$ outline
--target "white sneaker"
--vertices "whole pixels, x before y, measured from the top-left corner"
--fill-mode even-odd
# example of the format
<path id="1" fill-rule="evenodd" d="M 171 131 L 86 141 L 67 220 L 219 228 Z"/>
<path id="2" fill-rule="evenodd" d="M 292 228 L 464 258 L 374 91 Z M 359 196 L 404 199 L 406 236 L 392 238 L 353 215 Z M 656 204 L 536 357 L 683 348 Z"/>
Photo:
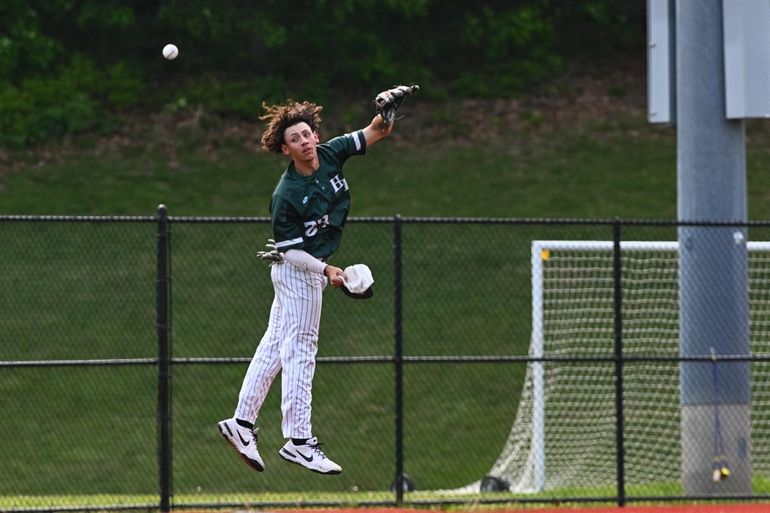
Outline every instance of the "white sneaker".
<path id="1" fill-rule="evenodd" d="M 219 421 L 218 426 L 220 432 L 223 436 L 237 452 L 244 462 L 255 470 L 260 472 L 264 470 L 264 463 L 257 450 L 257 436 L 256 432 L 249 429 L 238 424 L 235 418 Z"/>
<path id="2" fill-rule="evenodd" d="M 340 466 L 328 458 L 320 448 L 316 437 L 309 439 L 302 445 L 296 445 L 290 440 L 280 449 L 279 454 L 281 457 L 290 462 L 296 463 L 312 471 L 324 474 L 339 474 L 343 470 Z"/>

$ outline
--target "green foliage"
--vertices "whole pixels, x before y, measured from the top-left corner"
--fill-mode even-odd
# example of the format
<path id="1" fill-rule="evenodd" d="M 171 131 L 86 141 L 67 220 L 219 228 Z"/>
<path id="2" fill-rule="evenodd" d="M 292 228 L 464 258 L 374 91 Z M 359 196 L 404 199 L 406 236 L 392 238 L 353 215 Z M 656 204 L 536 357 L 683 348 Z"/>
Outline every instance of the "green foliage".
<path id="1" fill-rule="evenodd" d="M 36 76 L 23 79 L 18 86 L 8 82 L 0 82 L 0 146 L 17 147 L 87 130 L 108 130 L 111 126 L 111 110 L 125 108 L 139 104 L 144 90 L 143 80 L 138 71 L 118 62 L 100 71 L 88 58 L 76 54 L 66 67 L 60 67 L 58 74 L 46 77 Z"/>
<path id="2" fill-rule="evenodd" d="M 557 39 L 557 52 L 566 57 L 578 57 L 583 62 L 600 62 L 619 53 L 632 51 L 644 52 L 646 21 L 645 2 L 634 0 L 583 0 L 578 2 L 554 2 L 553 7 L 554 25 L 559 35 Z"/>
<path id="3" fill-rule="evenodd" d="M 128 109 L 140 103 L 145 92 L 146 87 L 144 78 L 139 69 L 130 66 L 126 63 L 122 62 L 118 62 L 108 67 L 104 72 L 100 74 L 98 82 L 94 83 L 94 91 L 99 97 L 103 98 L 106 105 L 120 109 Z"/>
<path id="4" fill-rule="evenodd" d="M 18 81 L 25 77 L 34 76 L 45 72 L 51 68 L 63 50 L 60 41 L 50 34 L 45 33 L 37 10 L 29 6 L 25 0 L 9 0 L 0 3 L 0 79 Z M 57 5 L 62 2 L 50 2 Z"/>
<path id="5" fill-rule="evenodd" d="M 183 108 L 188 106 L 203 105 L 212 113 L 233 116 L 246 119 L 253 119 L 260 113 L 262 102 L 273 103 L 283 100 L 275 93 L 285 87 L 280 77 L 270 75 L 249 80 L 237 80 L 223 81 L 212 75 L 206 75 L 193 80 L 189 80 L 178 89 L 177 96 L 170 106 Z"/>
<path id="6" fill-rule="evenodd" d="M 82 4 L 76 18 L 78 27 L 85 29 L 89 29 L 102 31 L 113 30 L 121 30 L 130 28 L 135 24 L 137 20 L 132 9 L 129 5 L 121 5 L 120 1 L 113 0 L 109 1 L 105 0 L 87 1 Z"/>
<path id="7" fill-rule="evenodd" d="M 33 78 L 24 81 L 19 88 L 7 84 L 0 89 L 0 143 L 11 146 L 18 146 L 41 141 L 51 136 L 60 136 L 70 132 L 76 132 L 93 126 L 98 116 L 96 106 L 87 96 L 62 79 L 54 80 L 44 80 Z"/>
<path id="8" fill-rule="evenodd" d="M 259 1 L 163 0 L 151 3 L 126 0 L 53 0 L 45 2 L 6 1 L 0 5 L 0 114 L 9 118 L 1 121 L 0 145 L 25 145 L 79 130 L 105 126 L 99 119 L 119 110 L 161 110 L 164 106 L 185 105 L 239 117 L 255 115 L 260 102 L 304 97 L 323 102 L 370 95 L 397 83 L 421 83 L 426 100 L 453 96 L 493 98 L 514 96 L 562 72 L 566 57 L 575 53 L 578 39 L 589 42 L 595 56 L 605 55 L 607 48 L 629 48 L 643 39 L 644 18 L 632 0 L 581 0 L 569 3 L 550 0 L 487 1 L 393 0 L 341 0 Z M 177 44 L 182 52 L 176 61 L 164 61 L 159 51 L 168 41 Z"/>

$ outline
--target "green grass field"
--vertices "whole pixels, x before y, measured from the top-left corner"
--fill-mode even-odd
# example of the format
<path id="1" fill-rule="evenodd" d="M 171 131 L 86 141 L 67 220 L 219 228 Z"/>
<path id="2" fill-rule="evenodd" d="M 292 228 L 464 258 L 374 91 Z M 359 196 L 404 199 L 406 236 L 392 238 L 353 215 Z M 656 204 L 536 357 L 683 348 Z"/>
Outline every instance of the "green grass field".
<path id="1" fill-rule="evenodd" d="M 384 141 L 370 149 L 366 157 L 351 159 L 345 169 L 353 195 L 353 216 L 469 216 L 516 217 L 674 217 L 676 212 L 676 170 L 675 139 L 672 133 L 658 127 L 644 126 L 638 119 L 637 126 L 574 132 L 567 127 L 550 129 L 547 133 L 512 133 L 506 137 L 491 137 L 473 144 L 432 139 L 409 142 L 409 123 L 398 127 L 404 138 Z M 3 173 L 0 213 L 39 214 L 153 215 L 157 203 L 167 203 L 170 215 L 223 215 L 242 216 L 267 215 L 268 198 L 286 161 L 280 157 L 243 149 L 233 141 L 220 143 L 215 153 L 205 152 L 193 142 L 206 143 L 199 138 L 187 143 L 179 141 L 178 157 L 172 162 L 159 144 L 100 152 L 87 146 L 78 153 L 38 167 L 35 156 L 18 157 L 29 162 L 20 170 Z M 755 210 L 763 206 L 760 194 L 754 205 Z M 762 169 L 761 163 L 754 162 L 752 169 Z"/>
<path id="2" fill-rule="evenodd" d="M 353 194 L 352 216 L 404 216 L 538 218 L 674 218 L 676 214 L 676 144 L 674 131 L 648 125 L 641 117 L 612 124 L 518 132 L 474 145 L 422 139 L 385 141 L 344 168 Z M 1 360 L 125 358 L 152 358 L 155 354 L 154 224 L 2 223 L 0 254 L 7 270 L 2 277 L 0 351 Z M 0 506 L 78 503 L 78 496 L 133 497 L 131 503 L 143 503 L 156 492 L 154 367 L 130 366 L 113 368 L 0 369 L 0 390 L 6 418 L 0 427 L 0 457 L 6 477 L 0 483 Z M 346 472 L 332 481 L 288 467 L 274 454 L 281 445 L 277 381 L 261 419 L 263 448 L 270 471 L 258 477 L 249 472 L 216 435 L 215 421 L 231 414 L 246 364 L 235 363 L 215 366 L 185 365 L 174 368 L 174 486 L 179 501 L 238 501 L 245 489 L 252 499 L 279 493 L 381 493 L 393 478 L 393 368 L 387 364 L 320 365 L 316 379 L 314 421 L 329 453 L 342 462 Z M 244 149 L 225 138 L 213 153 L 201 151 L 200 139 L 178 140 L 178 156 L 173 166 L 160 143 L 99 152 L 89 143 L 39 166 L 31 154 L 18 154 L 16 167 L 0 174 L 0 214 L 101 215 L 153 215 L 158 204 L 167 204 L 171 216 L 266 216 L 269 195 L 284 164 L 283 159 Z M 536 238 L 611 237 L 607 227 L 413 224 L 404 227 L 404 305 L 405 353 L 412 356 L 526 354 L 529 343 L 529 241 Z M 482 477 L 495 461 L 511 427 L 524 369 L 520 364 L 414 365 L 405 368 L 405 468 L 422 490 L 460 487 Z M 264 326 L 272 295 L 266 269 L 252 256 L 267 235 L 266 224 L 197 224 L 181 222 L 173 226 L 173 350 L 176 357 L 251 357 Z M 389 224 L 350 223 L 338 258 L 340 262 L 367 261 L 375 272 L 377 296 L 369 302 L 351 302 L 336 292 L 327 294 L 321 337 L 321 356 L 392 354 L 393 341 L 392 228 Z M 749 127 L 749 214 L 752 221 L 770 218 L 767 136 L 760 125 Z M 51 435 L 42 442 L 14 436 L 30 425 L 45 426 Z M 615 490 L 592 491 L 588 494 L 614 494 Z"/>

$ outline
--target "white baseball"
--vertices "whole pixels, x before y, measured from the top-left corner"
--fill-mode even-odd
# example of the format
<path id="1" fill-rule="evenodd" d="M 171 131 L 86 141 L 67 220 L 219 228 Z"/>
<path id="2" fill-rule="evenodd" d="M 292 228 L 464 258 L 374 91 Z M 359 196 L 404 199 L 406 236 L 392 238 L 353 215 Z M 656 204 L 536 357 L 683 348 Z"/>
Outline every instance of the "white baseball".
<path id="1" fill-rule="evenodd" d="M 163 55 L 166 59 L 171 60 L 175 59 L 179 55 L 179 51 L 176 45 L 172 44 L 168 44 L 164 46 L 162 51 Z"/>

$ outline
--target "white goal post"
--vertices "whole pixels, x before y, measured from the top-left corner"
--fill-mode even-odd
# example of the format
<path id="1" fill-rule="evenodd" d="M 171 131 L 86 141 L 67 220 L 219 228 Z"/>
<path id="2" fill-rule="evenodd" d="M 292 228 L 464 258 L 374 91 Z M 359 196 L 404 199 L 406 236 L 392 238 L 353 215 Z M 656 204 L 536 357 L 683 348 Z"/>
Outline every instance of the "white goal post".
<path id="1" fill-rule="evenodd" d="M 530 357 L 564 357 L 562 360 L 529 362 L 514 422 L 504 449 L 488 475 L 504 481 L 515 492 L 537 492 L 559 488 L 616 485 L 614 362 L 607 360 L 614 355 L 614 304 L 613 241 L 535 240 L 531 248 L 532 326 Z M 623 295 L 623 351 L 626 356 L 665 357 L 624 365 L 624 419 L 625 475 L 627 484 L 679 482 L 681 466 L 679 366 L 679 352 L 678 242 L 674 241 L 620 241 Z M 749 265 L 750 339 L 752 354 L 770 353 L 770 242 L 747 242 Z M 752 438 L 758 441 L 753 446 L 755 471 L 770 475 L 770 448 L 770 414 L 763 414 L 770 409 L 770 367 L 764 362 L 754 362 L 752 373 Z"/>

